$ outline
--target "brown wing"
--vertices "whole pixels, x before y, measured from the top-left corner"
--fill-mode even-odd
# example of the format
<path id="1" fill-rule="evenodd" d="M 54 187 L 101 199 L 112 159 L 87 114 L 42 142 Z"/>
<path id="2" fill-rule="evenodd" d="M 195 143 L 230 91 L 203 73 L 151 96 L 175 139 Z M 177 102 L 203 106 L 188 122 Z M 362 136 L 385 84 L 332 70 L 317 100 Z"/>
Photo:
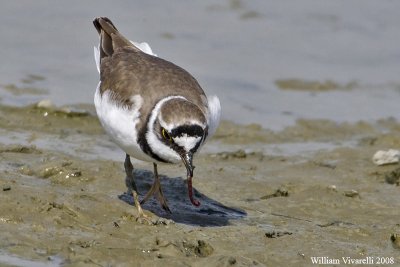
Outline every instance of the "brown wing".
<path id="1" fill-rule="evenodd" d="M 131 97 L 135 95 L 139 95 L 145 100 L 140 110 L 141 114 L 150 114 L 150 111 L 159 100 L 167 96 L 174 95 L 180 95 L 185 97 L 190 101 L 195 104 L 206 114 L 207 104 L 206 96 L 197 81 L 188 72 L 172 63 L 157 57 L 146 54 L 137 48 L 127 39 L 120 34 L 110 20 L 106 18 L 95 18 L 94 24 L 99 33 L 101 38 L 100 49 L 100 76 L 101 84 L 100 91 L 102 95 L 106 90 L 111 90 L 111 96 L 116 103 L 127 107 L 132 106 Z"/>

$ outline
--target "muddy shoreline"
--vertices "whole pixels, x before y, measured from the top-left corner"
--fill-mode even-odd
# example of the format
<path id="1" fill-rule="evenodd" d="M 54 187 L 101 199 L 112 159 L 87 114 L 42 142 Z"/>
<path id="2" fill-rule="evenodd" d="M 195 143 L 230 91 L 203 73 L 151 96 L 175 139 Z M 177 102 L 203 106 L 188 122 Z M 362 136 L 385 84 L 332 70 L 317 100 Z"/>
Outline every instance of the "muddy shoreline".
<path id="1" fill-rule="evenodd" d="M 400 222 L 399 218 L 400 198 L 398 182 L 388 183 L 387 175 L 398 169 L 400 165 L 375 166 L 370 159 L 376 150 L 400 147 L 400 124 L 392 118 L 375 122 L 337 123 L 326 120 L 301 120 L 295 125 L 278 132 L 266 130 L 255 124 L 245 126 L 223 121 L 216 135 L 195 160 L 196 168 L 194 182 L 196 197 L 203 203 L 200 208 L 192 207 L 187 197 L 183 166 L 159 166 L 163 187 L 173 214 L 169 215 L 163 212 L 154 199 L 143 205 L 148 215 L 165 219 L 155 226 L 141 225 L 135 219 L 136 211 L 125 191 L 123 164 L 124 155 L 103 132 L 96 117 L 79 109 L 58 109 L 44 105 L 19 108 L 0 106 L 0 257 L 0 265 L 13 266 L 7 259 L 14 258 L 14 265 L 24 261 L 52 266 L 276 266 L 310 266 L 312 257 L 342 258 L 393 257 L 395 264 L 400 264 Z M 151 164 L 134 161 L 139 189 L 142 196 L 152 183 Z"/>

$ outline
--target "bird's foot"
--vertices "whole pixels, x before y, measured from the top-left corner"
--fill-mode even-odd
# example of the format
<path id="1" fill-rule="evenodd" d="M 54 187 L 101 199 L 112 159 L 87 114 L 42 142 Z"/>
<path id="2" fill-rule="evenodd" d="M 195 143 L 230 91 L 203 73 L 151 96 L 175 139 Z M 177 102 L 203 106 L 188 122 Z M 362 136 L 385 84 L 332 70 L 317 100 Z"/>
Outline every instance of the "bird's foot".
<path id="1" fill-rule="evenodd" d="M 136 222 L 137 222 L 141 224 L 151 225 L 155 225 L 153 221 L 154 221 L 153 218 L 147 215 L 142 212 L 143 213 L 139 213 L 136 217 Z"/>
<path id="2" fill-rule="evenodd" d="M 143 204 L 153 195 L 158 199 L 162 208 L 169 213 L 171 213 L 171 211 L 169 207 L 162 191 L 160 182 L 158 178 L 156 178 L 150 189 L 146 194 L 144 198 L 140 201 L 140 204 Z"/>
<path id="3" fill-rule="evenodd" d="M 138 224 L 151 225 L 169 225 L 174 223 L 174 221 L 170 219 L 167 219 L 156 216 L 151 216 L 144 214 L 140 215 L 139 214 L 136 218 L 136 222 L 140 223 Z"/>
<path id="4" fill-rule="evenodd" d="M 173 220 L 158 217 L 156 216 L 150 216 L 144 213 L 144 211 L 141 206 L 141 204 L 138 200 L 138 195 L 136 191 L 132 190 L 132 194 L 137 210 L 136 222 L 147 225 L 168 225 L 175 222 L 171 221 Z"/>

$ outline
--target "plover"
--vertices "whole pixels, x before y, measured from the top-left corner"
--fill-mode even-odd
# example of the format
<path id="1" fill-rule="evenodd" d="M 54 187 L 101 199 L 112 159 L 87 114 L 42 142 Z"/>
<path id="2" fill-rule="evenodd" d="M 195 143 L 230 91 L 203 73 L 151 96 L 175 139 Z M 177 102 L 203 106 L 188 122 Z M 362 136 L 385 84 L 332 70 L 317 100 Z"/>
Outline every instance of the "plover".
<path id="1" fill-rule="evenodd" d="M 161 188 L 157 170 L 157 163 L 176 163 L 183 162 L 187 171 L 187 181 L 189 198 L 193 205 L 199 206 L 200 202 L 193 197 L 192 189 L 193 165 L 193 157 L 216 130 L 219 123 L 221 107 L 218 97 L 212 96 L 208 98 L 194 77 L 182 68 L 170 62 L 157 57 L 146 43 L 140 44 L 127 40 L 107 17 L 100 17 L 95 19 L 93 23 L 100 36 L 99 48 L 95 48 L 95 60 L 100 76 L 100 81 L 96 89 L 94 100 L 98 117 L 105 131 L 111 138 L 126 154 L 124 166 L 126 174 L 126 183 L 129 195 L 132 195 L 140 217 L 145 217 L 141 205 L 153 194 L 157 197 L 163 209 L 170 212 L 168 205 Z M 154 173 L 154 183 L 143 199 L 139 202 L 137 187 L 134 180 L 133 169 L 130 157 L 153 163 Z"/>

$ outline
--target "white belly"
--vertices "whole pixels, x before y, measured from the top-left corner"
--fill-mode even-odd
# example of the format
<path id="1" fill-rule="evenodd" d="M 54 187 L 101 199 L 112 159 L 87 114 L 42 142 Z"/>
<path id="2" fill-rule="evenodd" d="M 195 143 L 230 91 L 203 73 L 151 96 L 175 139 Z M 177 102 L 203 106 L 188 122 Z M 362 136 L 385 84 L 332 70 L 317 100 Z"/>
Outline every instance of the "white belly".
<path id="1" fill-rule="evenodd" d="M 143 152 L 137 142 L 138 133 L 136 127 L 139 120 L 139 111 L 143 100 L 139 94 L 132 97 L 134 104 L 133 108 L 129 109 L 116 106 L 110 98 L 110 91 L 108 90 L 104 92 L 102 97 L 100 93 L 100 81 L 95 91 L 94 101 L 97 114 L 101 124 L 106 132 L 117 145 L 127 154 L 137 159 L 150 162 L 154 162 L 156 161 Z"/>

